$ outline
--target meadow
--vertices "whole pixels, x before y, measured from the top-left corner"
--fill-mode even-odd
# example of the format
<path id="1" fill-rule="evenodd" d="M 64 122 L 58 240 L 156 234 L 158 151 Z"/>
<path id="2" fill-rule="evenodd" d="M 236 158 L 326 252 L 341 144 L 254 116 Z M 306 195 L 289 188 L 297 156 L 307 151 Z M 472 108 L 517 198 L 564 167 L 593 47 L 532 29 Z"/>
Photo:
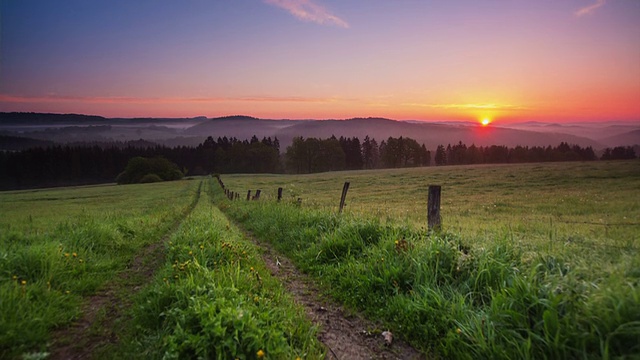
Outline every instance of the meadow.
<path id="1" fill-rule="evenodd" d="M 640 257 L 637 252 L 640 216 L 640 162 L 615 162 L 473 166 L 331 173 L 300 176 L 222 176 L 227 188 L 244 194 L 247 189 L 262 189 L 261 201 L 228 201 L 224 207 L 229 216 L 288 256 L 302 269 L 318 279 L 332 296 L 348 306 L 382 322 L 427 354 L 447 358 L 607 358 L 632 357 L 640 355 Z M 443 185 L 443 232 L 429 234 L 426 230 L 426 191 L 429 184 Z M 345 214 L 336 214 L 343 181 L 351 181 Z M 274 202 L 278 185 L 285 189 L 286 199 L 280 203 Z M 298 197 L 303 198 L 301 207 L 295 203 Z"/>
<path id="2" fill-rule="evenodd" d="M 519 164 L 507 165 L 479 165 L 352 171 L 304 175 L 223 175 L 225 185 L 245 198 L 247 190 L 262 189 L 261 198 L 265 201 L 274 201 L 277 196 L 277 187 L 283 187 L 283 200 L 291 202 L 302 197 L 302 207 L 337 213 L 343 182 L 350 181 L 344 213 L 363 218 L 373 218 L 384 223 L 407 226 L 426 230 L 427 206 L 427 189 L 430 184 L 442 186 L 441 214 L 444 229 L 477 246 L 491 244 L 496 237 L 506 237 L 520 248 L 538 252 L 547 250 L 553 253 L 578 251 L 592 253 L 599 258 L 601 253 L 622 254 L 640 247 L 640 161 Z"/>
<path id="3" fill-rule="evenodd" d="M 74 356 L 110 359 L 130 358 L 141 354 L 146 358 L 187 358 L 200 357 L 217 359 L 269 357 L 274 358 L 322 358 L 324 350 L 315 337 L 315 329 L 277 280 L 271 277 L 260 257 L 260 251 L 212 204 L 213 182 L 198 179 L 141 185 L 101 186 L 9 192 L 0 194 L 0 297 L 0 358 L 62 358 Z M 154 275 L 141 274 L 135 270 L 141 263 L 152 263 L 142 267 Z M 86 313 L 93 307 L 100 307 L 93 318 L 87 320 Z"/>
<path id="4" fill-rule="evenodd" d="M 102 344 L 90 353 L 94 358 L 123 358 L 140 353 L 146 358 L 323 358 L 327 350 L 316 340 L 316 330 L 277 279 L 271 277 L 260 256 L 262 249 L 243 235 L 236 222 L 261 241 L 266 241 L 315 280 L 324 291 L 352 311 L 361 312 L 432 358 L 488 359 L 499 358 L 632 358 L 640 355 L 640 199 L 640 165 L 639 161 L 599 162 L 580 163 L 462 166 L 326 173 L 311 175 L 221 175 L 227 188 L 242 193 L 241 200 L 229 201 L 214 178 L 139 185 L 114 185 L 7 192 L 0 193 L 0 358 L 45 358 L 58 345 L 76 341 L 82 347 L 87 339 L 65 338 L 65 331 L 79 319 L 92 297 L 104 295 L 105 289 L 115 289 L 120 313 L 114 323 L 103 310 L 88 332 L 120 340 Z M 443 231 L 429 233 L 426 228 L 426 193 L 429 184 L 442 185 Z M 158 246 L 158 263 L 148 278 L 122 280 L 137 258 L 151 246 Z M 351 181 L 344 214 L 337 211 L 343 181 Z M 260 201 L 244 201 L 248 189 L 262 189 Z M 284 187 L 284 201 L 276 202 L 277 187 Z"/>
<path id="5" fill-rule="evenodd" d="M 158 240 L 180 218 L 197 196 L 199 181 L 185 181 L 177 183 L 162 183 L 145 186 L 103 186 L 8 192 L 0 193 L 0 300 L 0 358 L 10 358 L 27 351 L 46 351 L 52 329 L 66 326 L 79 317 L 83 299 L 94 293 L 123 270 L 140 249 Z"/>

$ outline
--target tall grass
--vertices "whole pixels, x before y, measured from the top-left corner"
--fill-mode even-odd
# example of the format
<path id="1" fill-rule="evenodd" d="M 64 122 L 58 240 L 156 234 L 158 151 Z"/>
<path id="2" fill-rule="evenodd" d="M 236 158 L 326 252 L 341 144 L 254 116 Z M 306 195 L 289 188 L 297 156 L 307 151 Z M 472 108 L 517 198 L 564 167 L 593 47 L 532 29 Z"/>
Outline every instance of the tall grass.
<path id="1" fill-rule="evenodd" d="M 111 186 L 4 193 L 0 195 L 0 208 L 3 214 L 0 226 L 0 358 L 12 358 L 31 351 L 46 351 L 52 329 L 66 326 L 80 316 L 80 307 L 84 297 L 93 294 L 106 282 L 113 279 L 130 262 L 137 251 L 147 244 L 157 241 L 186 210 L 198 191 L 198 182 L 183 182 L 171 184 L 159 184 L 152 187 L 131 186 L 115 187 Z"/>
<path id="2" fill-rule="evenodd" d="M 319 358 L 323 356 L 323 350 L 315 336 L 315 329 L 305 317 L 303 309 L 295 305 L 280 283 L 272 277 L 261 260 L 258 248 L 244 237 L 240 231 L 228 221 L 224 215 L 208 201 L 201 201 L 171 239 L 167 246 L 167 262 L 152 284 L 138 296 L 132 312 L 133 321 L 127 334 L 121 337 L 129 339 L 117 352 L 108 356 L 115 358 L 126 357 L 135 354 L 147 359 L 163 358 L 254 359 L 263 356 L 276 359 Z"/>
<path id="3" fill-rule="evenodd" d="M 616 266 L 594 267 L 580 255 L 525 252 L 513 244 L 508 236 L 496 237 L 478 246 L 452 233 L 426 234 L 423 230 L 407 225 L 396 225 L 373 218 L 354 215 L 338 216 L 331 211 L 300 207 L 287 202 L 231 202 L 221 198 L 221 206 L 226 213 L 260 238 L 269 241 L 280 251 L 291 257 L 298 266 L 313 275 L 339 301 L 385 323 L 397 334 L 427 353 L 444 358 L 476 359 L 603 358 L 637 357 L 640 353 L 640 280 L 638 272 L 639 255 L 633 252 L 618 256 Z"/>

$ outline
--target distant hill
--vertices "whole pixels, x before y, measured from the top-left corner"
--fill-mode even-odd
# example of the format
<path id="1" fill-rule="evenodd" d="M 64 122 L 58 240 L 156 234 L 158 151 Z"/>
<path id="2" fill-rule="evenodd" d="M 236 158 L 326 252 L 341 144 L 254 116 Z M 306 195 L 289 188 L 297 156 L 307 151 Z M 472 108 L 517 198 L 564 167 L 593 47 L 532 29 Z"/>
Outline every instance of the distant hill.
<path id="1" fill-rule="evenodd" d="M 456 144 L 461 141 L 468 145 L 474 144 L 478 146 L 501 145 L 512 147 L 519 145 L 526 146 L 556 146 L 561 142 L 602 149 L 606 147 L 637 144 L 640 130 L 635 123 L 620 124 L 564 124 L 531 122 L 482 126 L 467 122 L 441 122 L 399 121 L 382 118 L 356 118 L 344 120 L 286 120 L 260 119 L 250 116 L 238 115 L 208 119 L 204 117 L 188 118 L 119 118 L 111 119 L 98 116 L 70 114 L 0 113 L 0 130 L 3 135 L 29 138 L 60 143 L 127 141 L 142 139 L 169 146 L 187 145 L 192 146 L 199 144 L 207 137 L 235 137 L 242 140 L 257 137 L 278 137 L 283 151 L 296 136 L 326 138 L 332 136 L 359 137 L 362 141 L 367 135 L 379 142 L 388 138 L 401 136 L 413 138 L 433 150 L 440 144 Z"/>
<path id="2" fill-rule="evenodd" d="M 23 126 L 28 124 L 31 125 L 74 125 L 84 124 L 88 125 L 103 124 L 108 121 L 106 118 L 99 116 L 75 114 L 61 114 L 41 113 L 19 112 L 0 112 L 0 126 L 7 125 Z"/>
<path id="3" fill-rule="evenodd" d="M 468 145 L 474 144 L 478 146 L 501 145 L 512 147 L 519 145 L 524 146 L 555 146 L 564 141 L 573 144 L 598 148 L 603 147 L 600 143 L 591 139 L 567 134 L 545 133 L 496 127 L 491 126 L 487 127 L 430 123 L 421 123 L 398 121 L 376 118 L 358 118 L 347 120 L 309 121 L 284 128 L 275 133 L 283 144 L 289 143 L 293 137 L 298 136 L 311 137 L 328 137 L 332 135 L 349 137 L 357 136 L 361 139 L 367 135 L 379 141 L 384 140 L 390 136 L 395 137 L 403 136 L 412 138 L 425 145 L 430 149 L 434 149 L 440 144 L 455 144 L 461 141 Z"/>
<path id="4" fill-rule="evenodd" d="M 609 137 L 605 138 L 601 140 L 604 144 L 611 147 L 620 146 L 627 146 L 640 145 L 640 129 L 628 132 Z"/>
<path id="5" fill-rule="evenodd" d="M 398 121 L 382 118 L 356 118 L 344 120 L 266 120 L 240 116 L 231 118 L 216 118 L 187 129 L 185 134 L 202 137 L 211 136 L 215 138 L 219 136 L 236 137 L 243 140 L 254 135 L 261 137 L 278 137 L 283 148 L 289 145 L 295 136 L 326 138 L 332 136 L 358 137 L 362 140 L 367 135 L 379 142 L 390 137 L 410 137 L 432 149 L 441 144 L 453 144 L 461 141 L 467 145 L 476 144 L 477 146 L 498 145 L 514 146 L 518 145 L 527 146 L 555 146 L 564 141 L 582 146 L 591 146 L 595 148 L 602 148 L 603 144 L 588 138 L 567 134 L 529 131 L 497 127 L 480 127 L 467 124 L 463 125 Z"/>
<path id="6" fill-rule="evenodd" d="M 248 139 L 255 135 L 259 137 L 273 137 L 282 129 L 298 124 L 308 122 L 303 120 L 277 120 L 259 119 L 247 116 L 231 116 L 211 119 L 189 128 L 184 133 L 185 136 L 195 136 L 202 137 L 213 136 L 214 138 L 226 136 L 229 137 L 235 137 L 239 139 Z"/>

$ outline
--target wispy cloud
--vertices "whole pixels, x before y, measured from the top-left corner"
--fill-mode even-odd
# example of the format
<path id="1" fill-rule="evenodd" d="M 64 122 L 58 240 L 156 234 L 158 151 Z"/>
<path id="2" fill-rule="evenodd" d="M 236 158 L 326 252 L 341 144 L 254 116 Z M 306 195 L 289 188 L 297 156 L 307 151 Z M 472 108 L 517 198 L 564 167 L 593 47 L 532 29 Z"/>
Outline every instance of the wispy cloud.
<path id="1" fill-rule="evenodd" d="M 528 110 L 529 108 L 520 105 L 506 104 L 496 104 L 492 103 L 480 104 L 473 103 L 465 104 L 435 104 L 413 103 L 402 104 L 408 106 L 425 107 L 429 108 L 452 109 L 481 110 L 504 110 L 511 111 Z"/>
<path id="2" fill-rule="evenodd" d="M 212 103 L 235 102 L 258 102 L 262 103 L 273 102 L 306 103 L 327 103 L 337 101 L 333 98 L 298 97 L 292 96 L 272 96 L 222 97 L 165 97 L 161 98 L 147 97 L 89 97 L 67 96 L 52 95 L 46 96 L 18 96 L 14 95 L 0 94 L 0 102 L 9 103 L 67 103 L 72 102 L 102 104 L 160 104 L 183 103 Z"/>
<path id="3" fill-rule="evenodd" d="M 607 0 L 596 0 L 596 2 L 590 5 L 583 7 L 579 9 L 575 12 L 575 16 L 580 17 L 591 14 L 594 11 L 604 5 L 605 5 L 606 1 Z"/>
<path id="4" fill-rule="evenodd" d="M 264 0 L 265 3 L 287 10 L 291 14 L 301 20 L 313 22 L 324 25 L 332 25 L 344 28 L 349 28 L 349 24 L 345 21 L 329 12 L 328 10 L 310 0 Z"/>

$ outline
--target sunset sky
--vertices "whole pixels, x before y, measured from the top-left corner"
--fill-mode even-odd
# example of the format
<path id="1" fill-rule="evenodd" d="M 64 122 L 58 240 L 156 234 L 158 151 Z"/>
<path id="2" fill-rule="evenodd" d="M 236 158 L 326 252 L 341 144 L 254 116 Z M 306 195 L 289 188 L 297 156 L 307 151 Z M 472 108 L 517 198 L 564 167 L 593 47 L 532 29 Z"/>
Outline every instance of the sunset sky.
<path id="1" fill-rule="evenodd" d="M 487 117 L 495 121 L 640 121 L 640 0 L 174 0 L 0 0 L 0 111 L 22 111 L 95 114 L 110 117 L 165 117 L 218 116 L 242 114 L 265 118 L 316 119 L 377 116 L 396 119 L 476 121 Z"/>

